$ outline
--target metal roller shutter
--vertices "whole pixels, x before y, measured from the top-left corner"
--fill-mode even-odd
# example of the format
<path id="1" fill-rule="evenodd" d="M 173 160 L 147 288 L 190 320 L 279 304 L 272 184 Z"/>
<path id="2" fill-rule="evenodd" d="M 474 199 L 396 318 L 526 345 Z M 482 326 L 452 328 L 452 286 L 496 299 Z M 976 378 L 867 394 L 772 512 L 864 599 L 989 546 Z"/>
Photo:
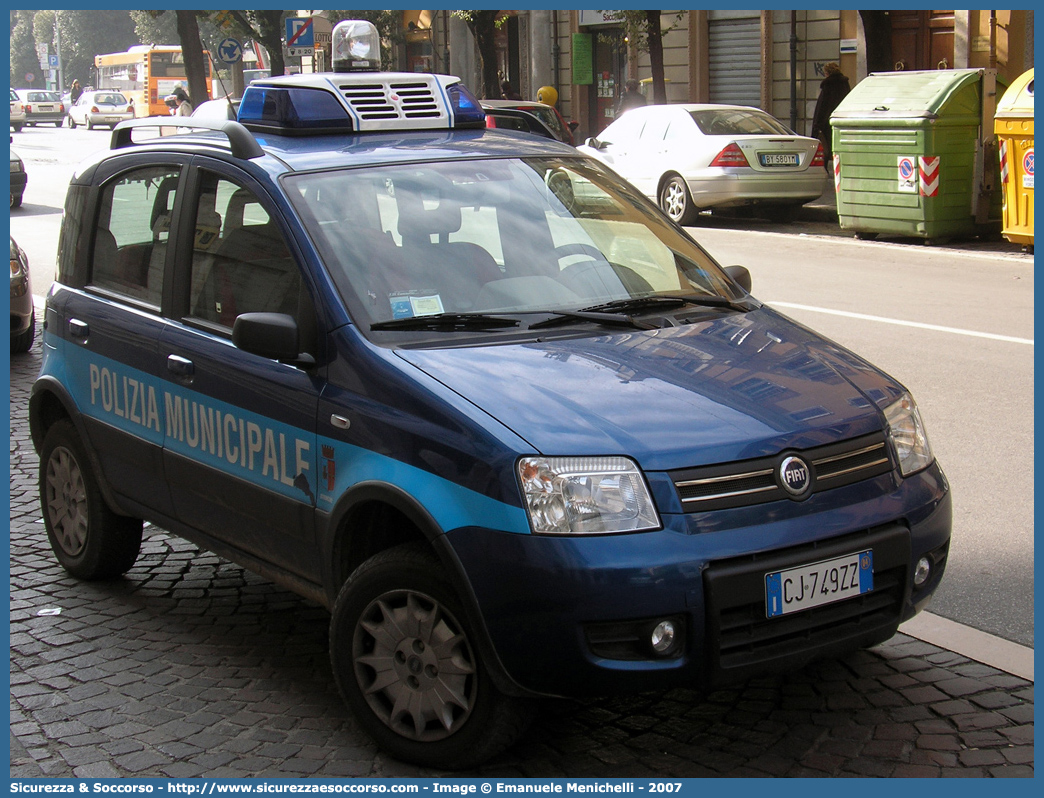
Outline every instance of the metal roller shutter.
<path id="1" fill-rule="evenodd" d="M 709 53 L 709 95 L 711 103 L 734 104 L 759 107 L 761 103 L 761 20 L 759 11 L 708 11 Z"/>

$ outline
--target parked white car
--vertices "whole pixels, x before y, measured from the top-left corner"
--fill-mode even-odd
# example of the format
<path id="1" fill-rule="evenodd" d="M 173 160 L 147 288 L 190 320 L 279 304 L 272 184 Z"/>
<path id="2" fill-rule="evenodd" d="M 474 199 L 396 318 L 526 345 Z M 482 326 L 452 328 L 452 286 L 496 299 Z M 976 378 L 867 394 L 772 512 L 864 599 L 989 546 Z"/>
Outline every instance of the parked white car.
<path id="1" fill-rule="evenodd" d="M 676 222 L 690 225 L 701 210 L 754 206 L 766 215 L 786 222 L 800 205 L 819 197 L 828 185 L 822 149 L 818 139 L 797 135 L 769 114 L 753 107 L 704 104 L 676 104 L 639 107 L 628 111 L 578 149 L 606 163 L 653 200 Z"/>
<path id="2" fill-rule="evenodd" d="M 13 88 L 10 91 L 10 127 L 16 132 L 20 132 L 27 121 L 26 113 L 21 100 Z"/>
<path id="3" fill-rule="evenodd" d="M 122 121 L 134 118 L 134 111 L 126 97 L 118 92 L 110 90 L 97 90 L 83 93 L 78 100 L 69 108 L 69 124 L 74 128 L 80 125 L 86 126 L 89 130 L 96 126 L 105 126 L 111 128 Z"/>

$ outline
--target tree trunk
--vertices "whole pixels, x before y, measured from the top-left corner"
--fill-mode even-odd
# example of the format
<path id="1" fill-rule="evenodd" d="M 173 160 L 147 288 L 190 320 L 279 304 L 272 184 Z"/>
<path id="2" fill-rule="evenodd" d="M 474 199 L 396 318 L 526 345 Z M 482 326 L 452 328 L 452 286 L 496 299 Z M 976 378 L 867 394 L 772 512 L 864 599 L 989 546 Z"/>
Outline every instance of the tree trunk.
<path id="1" fill-rule="evenodd" d="M 270 59 L 270 73 L 272 77 L 285 75 L 285 63 L 283 52 L 282 35 L 283 35 L 281 11 L 256 11 L 257 25 L 261 43 L 267 51 Z"/>
<path id="2" fill-rule="evenodd" d="M 482 98 L 489 99 L 499 99 L 502 95 L 497 65 L 495 37 L 496 30 L 495 23 L 499 10 L 493 11 L 472 11 L 467 21 L 468 26 L 475 38 L 479 53 L 482 85 Z"/>
<path id="3" fill-rule="evenodd" d="M 194 107 L 210 99 L 207 92 L 205 58 L 199 32 L 198 23 L 195 11 L 187 10 L 177 10 L 176 14 L 178 35 L 180 39 L 185 68 L 186 78 L 188 83 L 187 90 L 190 101 Z"/>
<path id="4" fill-rule="evenodd" d="M 666 93 L 663 54 L 662 31 L 660 24 L 660 10 L 646 10 L 646 22 L 648 33 L 648 45 L 652 74 L 653 104 L 667 104 Z"/>

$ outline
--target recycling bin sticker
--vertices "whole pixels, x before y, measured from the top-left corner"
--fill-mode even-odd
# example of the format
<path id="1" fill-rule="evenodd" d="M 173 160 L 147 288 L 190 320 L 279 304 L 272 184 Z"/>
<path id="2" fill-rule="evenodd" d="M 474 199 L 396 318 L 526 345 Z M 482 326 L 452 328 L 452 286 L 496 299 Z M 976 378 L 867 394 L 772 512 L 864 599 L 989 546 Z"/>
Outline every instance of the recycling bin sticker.
<path id="1" fill-rule="evenodd" d="M 1030 149 L 1023 154 L 1023 167 L 1022 184 L 1023 188 L 1030 189 L 1034 189 L 1034 150 Z"/>
<path id="2" fill-rule="evenodd" d="M 916 165 L 916 158 L 907 156 L 898 156 L 898 191 L 914 193 L 918 192 L 918 171 Z"/>

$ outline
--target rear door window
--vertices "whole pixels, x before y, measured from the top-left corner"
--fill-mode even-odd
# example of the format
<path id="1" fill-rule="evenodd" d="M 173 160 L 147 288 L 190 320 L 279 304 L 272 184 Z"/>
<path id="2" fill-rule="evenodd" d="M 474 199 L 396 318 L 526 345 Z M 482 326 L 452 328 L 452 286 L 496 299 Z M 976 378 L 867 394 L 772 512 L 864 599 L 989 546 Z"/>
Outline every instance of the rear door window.
<path id="1" fill-rule="evenodd" d="M 139 168 L 126 173 L 109 182 L 103 189 L 93 242 L 91 271 L 89 285 L 159 308 L 161 302 L 174 203 L 181 169 L 173 166 Z"/>

